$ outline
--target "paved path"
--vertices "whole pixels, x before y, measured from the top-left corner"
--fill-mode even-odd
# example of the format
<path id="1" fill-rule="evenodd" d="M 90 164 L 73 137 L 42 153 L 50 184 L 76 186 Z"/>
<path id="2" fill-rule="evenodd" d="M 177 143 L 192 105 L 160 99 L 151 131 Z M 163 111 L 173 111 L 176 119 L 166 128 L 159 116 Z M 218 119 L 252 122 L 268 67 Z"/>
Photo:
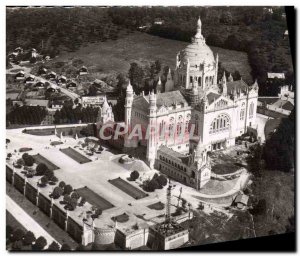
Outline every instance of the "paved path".
<path id="1" fill-rule="evenodd" d="M 49 246 L 53 241 L 58 242 L 46 231 L 30 216 L 16 203 L 7 195 L 6 196 L 6 208 L 24 227 L 26 229 L 33 232 L 37 238 L 40 236 L 44 236 L 47 241 L 47 242 Z"/>

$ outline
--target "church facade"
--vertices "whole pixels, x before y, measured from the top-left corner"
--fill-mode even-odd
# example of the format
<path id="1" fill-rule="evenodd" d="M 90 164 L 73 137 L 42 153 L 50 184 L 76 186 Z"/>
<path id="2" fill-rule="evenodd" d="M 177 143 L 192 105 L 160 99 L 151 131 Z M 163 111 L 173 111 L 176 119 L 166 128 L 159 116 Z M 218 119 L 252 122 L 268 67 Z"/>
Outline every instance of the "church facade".
<path id="1" fill-rule="evenodd" d="M 207 152 L 229 147 L 235 145 L 235 138 L 246 132 L 248 127 L 256 127 L 256 113 L 258 94 L 258 86 L 257 82 L 249 86 L 242 80 L 233 81 L 232 76 L 226 77 L 225 72 L 222 78 L 218 81 L 218 58 L 206 44 L 205 39 L 202 35 L 202 25 L 199 17 L 197 25 L 197 32 L 193 39 L 191 44 L 177 54 L 176 59 L 176 66 L 173 77 L 170 69 L 164 91 L 162 91 L 161 81 L 158 82 L 157 92 L 152 91 L 148 94 L 135 95 L 132 87 L 129 82 L 126 93 L 125 108 L 125 125 L 129 127 L 128 134 L 125 138 L 125 147 L 138 147 L 143 144 L 147 149 L 147 157 L 150 167 L 155 167 L 175 179 L 199 189 L 210 179 L 210 166 Z M 142 137 L 129 137 L 130 132 L 134 132 L 136 125 L 142 125 Z M 146 130 L 149 126 L 155 128 L 153 133 Z"/>

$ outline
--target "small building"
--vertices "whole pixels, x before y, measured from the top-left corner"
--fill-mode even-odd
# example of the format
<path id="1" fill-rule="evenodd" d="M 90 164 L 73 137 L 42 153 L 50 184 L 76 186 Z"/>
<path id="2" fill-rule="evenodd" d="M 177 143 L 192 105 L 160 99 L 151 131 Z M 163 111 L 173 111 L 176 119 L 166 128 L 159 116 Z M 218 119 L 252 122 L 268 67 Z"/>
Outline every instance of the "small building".
<path id="1" fill-rule="evenodd" d="M 239 209 L 245 209 L 243 208 L 247 207 L 248 202 L 249 198 L 247 195 L 243 194 L 239 194 L 235 199 L 234 201 L 234 205 Z"/>
<path id="2" fill-rule="evenodd" d="M 74 81 L 72 80 L 68 82 L 66 87 L 69 88 L 76 88 L 77 87 L 77 83 Z"/>
<path id="3" fill-rule="evenodd" d="M 34 48 L 32 48 L 31 51 L 31 56 L 32 58 L 36 58 L 37 56 L 37 50 Z"/>
<path id="4" fill-rule="evenodd" d="M 285 39 L 289 37 L 289 33 L 288 30 L 285 30 L 284 34 L 283 35 L 284 40 Z"/>
<path id="5" fill-rule="evenodd" d="M 283 73 L 274 73 L 268 72 L 267 74 L 267 78 L 270 79 L 276 79 L 274 78 L 281 79 L 285 79 L 285 74 Z"/>
<path id="6" fill-rule="evenodd" d="M 46 75 L 47 73 L 47 69 L 44 67 L 40 67 L 38 73 L 40 75 Z"/>
<path id="7" fill-rule="evenodd" d="M 29 76 L 25 78 L 24 82 L 27 84 L 32 84 L 34 82 L 35 78 L 35 76 L 31 74 Z"/>
<path id="8" fill-rule="evenodd" d="M 55 110 L 59 109 L 59 110 L 63 108 L 64 102 L 60 100 L 53 100 L 52 102 L 51 100 L 50 107 L 52 109 L 57 109 Z"/>
<path id="9" fill-rule="evenodd" d="M 104 95 L 99 95 L 97 96 L 82 96 L 81 101 L 83 107 L 91 106 L 96 107 L 101 107 L 104 102 L 106 98 L 106 96 Z"/>
<path id="10" fill-rule="evenodd" d="M 66 77 L 62 75 L 62 76 L 59 77 L 58 82 L 60 84 L 66 84 L 67 80 L 67 78 Z"/>
<path id="11" fill-rule="evenodd" d="M 157 25 L 163 25 L 164 24 L 164 20 L 161 19 L 161 18 L 157 18 L 154 20 L 154 24 Z"/>
<path id="12" fill-rule="evenodd" d="M 25 99 L 25 105 L 30 106 L 38 106 L 47 108 L 49 104 L 49 100 L 35 99 Z"/>
<path id="13" fill-rule="evenodd" d="M 15 52 L 19 54 L 23 53 L 23 48 L 22 47 L 19 47 L 15 48 L 14 52 Z"/>
<path id="14" fill-rule="evenodd" d="M 47 78 L 47 79 L 52 80 L 56 79 L 57 74 L 54 72 L 52 71 L 48 73 Z"/>
<path id="15" fill-rule="evenodd" d="M 78 73 L 79 71 L 79 75 L 84 75 L 88 74 L 88 70 L 86 66 L 83 66 L 79 69 Z"/>
<path id="16" fill-rule="evenodd" d="M 49 55 L 46 55 L 44 58 L 45 61 L 49 61 L 51 59 Z"/>
<path id="17" fill-rule="evenodd" d="M 94 85 L 99 88 L 103 88 L 107 87 L 107 83 L 99 79 L 95 79 L 97 80 L 94 80 L 93 85 Z"/>
<path id="18" fill-rule="evenodd" d="M 20 72 L 19 70 L 15 76 L 15 80 L 24 80 L 25 78 L 25 73 L 22 69 Z"/>
<path id="19" fill-rule="evenodd" d="M 8 55 L 8 59 L 11 61 L 13 61 L 17 58 L 18 54 L 18 52 L 13 52 Z"/>
<path id="20" fill-rule="evenodd" d="M 39 82 L 35 83 L 34 87 L 39 88 L 44 88 L 45 87 L 45 83 L 41 81 L 37 81 Z"/>

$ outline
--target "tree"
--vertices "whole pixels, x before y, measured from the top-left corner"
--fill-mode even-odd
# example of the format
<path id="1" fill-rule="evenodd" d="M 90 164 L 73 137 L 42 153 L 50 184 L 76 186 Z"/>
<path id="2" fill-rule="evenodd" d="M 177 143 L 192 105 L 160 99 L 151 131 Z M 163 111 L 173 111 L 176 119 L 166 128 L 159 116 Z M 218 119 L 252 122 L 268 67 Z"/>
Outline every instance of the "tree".
<path id="1" fill-rule="evenodd" d="M 23 242 L 24 245 L 32 245 L 33 241 L 34 243 L 36 239 L 34 233 L 30 231 L 27 231 L 24 237 Z"/>
<path id="2" fill-rule="evenodd" d="M 49 180 L 51 180 L 53 178 L 54 174 L 53 170 L 47 169 L 44 174 L 48 179 Z"/>
<path id="3" fill-rule="evenodd" d="M 55 199 L 58 199 L 63 193 L 63 189 L 60 187 L 55 187 L 52 193 L 52 197 Z"/>
<path id="4" fill-rule="evenodd" d="M 130 175 L 130 179 L 134 181 L 139 178 L 139 172 L 135 170 L 133 171 L 132 171 Z"/>
<path id="5" fill-rule="evenodd" d="M 71 251 L 71 247 L 67 244 L 64 243 L 64 245 L 63 243 L 60 250 L 63 251 Z"/>
<path id="6" fill-rule="evenodd" d="M 161 174 L 161 176 L 160 174 L 157 178 L 157 181 L 163 188 L 166 184 L 167 186 L 168 181 L 166 177 L 166 176 Z"/>
<path id="7" fill-rule="evenodd" d="M 30 155 L 28 153 L 24 153 L 22 156 L 23 159 L 26 166 L 32 166 L 34 163 L 34 158 Z"/>
<path id="8" fill-rule="evenodd" d="M 140 88 L 142 87 L 143 83 L 144 76 L 144 72 L 142 68 L 136 63 L 131 63 L 130 66 L 129 73 L 128 71 L 128 76 L 133 87 L 135 92 L 138 93 L 140 92 Z"/>
<path id="9" fill-rule="evenodd" d="M 54 241 L 49 245 L 49 246 L 47 250 L 50 251 L 59 251 L 60 249 L 60 248 L 59 244 Z"/>
<path id="10" fill-rule="evenodd" d="M 47 244 L 47 240 L 42 236 L 41 236 L 37 238 L 33 247 L 33 250 L 39 251 L 44 249 L 44 248 Z"/>
<path id="11" fill-rule="evenodd" d="M 69 204 L 71 200 L 71 197 L 67 194 L 65 194 L 63 200 L 66 204 Z"/>
<path id="12" fill-rule="evenodd" d="M 71 193 L 71 198 L 73 198 L 77 200 L 80 198 L 79 194 L 75 191 L 73 191 L 72 195 Z"/>
<path id="13" fill-rule="evenodd" d="M 49 180 L 47 176 L 44 175 L 41 179 L 41 184 L 42 186 L 46 186 Z"/>
<path id="14" fill-rule="evenodd" d="M 68 184 L 69 185 L 65 185 L 64 190 L 64 194 L 70 195 L 70 194 L 73 190 L 72 186 Z"/>
<path id="15" fill-rule="evenodd" d="M 36 174 L 37 176 L 41 176 L 45 175 L 45 174 L 48 169 L 48 167 L 43 163 L 39 163 L 36 168 Z"/>
<path id="16" fill-rule="evenodd" d="M 14 229 L 12 236 L 12 240 L 13 242 L 16 241 L 22 240 L 23 236 L 24 238 L 25 232 L 21 229 L 16 229 L 15 231 Z"/>
<path id="17" fill-rule="evenodd" d="M 62 181 L 59 183 L 59 187 L 63 189 L 64 189 L 65 185 L 66 185 L 64 181 Z"/>

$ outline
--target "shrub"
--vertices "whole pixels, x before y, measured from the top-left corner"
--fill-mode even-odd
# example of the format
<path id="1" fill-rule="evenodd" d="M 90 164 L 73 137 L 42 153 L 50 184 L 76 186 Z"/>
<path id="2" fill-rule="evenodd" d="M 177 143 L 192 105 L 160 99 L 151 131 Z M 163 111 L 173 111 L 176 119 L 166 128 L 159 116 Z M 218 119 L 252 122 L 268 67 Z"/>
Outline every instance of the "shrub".
<path id="1" fill-rule="evenodd" d="M 102 215 L 102 210 L 98 208 L 97 210 L 96 208 L 95 214 L 99 216 Z"/>
<path id="2" fill-rule="evenodd" d="M 52 182 L 56 183 L 58 180 L 59 179 L 55 176 L 54 175 L 51 179 Z"/>
<path id="3" fill-rule="evenodd" d="M 52 196 L 54 199 L 58 199 L 63 193 L 63 189 L 60 187 L 55 187 L 53 191 Z"/>
<path id="4" fill-rule="evenodd" d="M 253 215 L 261 215 L 265 214 L 266 210 L 266 200 L 264 199 L 260 199 L 257 204 L 258 205 L 254 206 L 254 208 L 250 210 L 250 213 Z"/>
<path id="5" fill-rule="evenodd" d="M 16 163 L 19 165 L 23 166 L 24 164 L 25 166 L 25 160 L 24 162 L 23 158 L 19 158 L 21 159 L 18 159 Z"/>
<path id="6" fill-rule="evenodd" d="M 73 198 L 77 200 L 80 198 L 79 194 L 75 191 L 71 194 L 71 198 Z"/>
<path id="7" fill-rule="evenodd" d="M 157 181 L 163 188 L 166 184 L 167 186 L 168 181 L 165 175 L 161 175 L 157 177 Z"/>
<path id="8" fill-rule="evenodd" d="M 22 156 L 23 159 L 26 166 L 32 166 L 34 163 L 34 158 L 30 155 L 28 153 L 24 153 Z"/>
<path id="9" fill-rule="evenodd" d="M 64 190 L 64 194 L 70 195 L 70 194 L 73 190 L 72 186 L 70 185 L 65 185 Z"/>
<path id="10" fill-rule="evenodd" d="M 12 155 L 13 154 L 9 153 L 7 155 L 8 158 L 12 157 Z"/>
<path id="11" fill-rule="evenodd" d="M 44 175 L 48 177 L 48 180 L 52 180 L 53 176 L 54 178 L 54 174 L 53 170 L 51 170 L 47 169 L 44 174 Z"/>
<path id="12" fill-rule="evenodd" d="M 33 247 L 34 250 L 43 250 L 44 248 L 47 244 L 47 243 L 46 239 L 42 236 L 40 236 L 35 242 L 35 243 Z"/>
<path id="13" fill-rule="evenodd" d="M 47 176 L 44 175 L 41 179 L 41 183 L 44 185 L 46 185 L 47 184 L 49 180 Z"/>
<path id="14" fill-rule="evenodd" d="M 49 246 L 47 250 L 50 251 L 59 251 L 60 249 L 60 248 L 59 244 L 54 241 L 49 245 Z"/>
<path id="15" fill-rule="evenodd" d="M 48 167 L 43 163 L 39 163 L 36 168 L 36 174 L 37 176 L 41 176 L 45 175 L 45 174 L 48 169 Z"/>
<path id="16" fill-rule="evenodd" d="M 130 175 L 130 179 L 134 181 L 139 178 L 139 172 L 135 170 L 133 171 L 132 171 Z"/>
<path id="17" fill-rule="evenodd" d="M 30 231 L 27 231 L 27 232 L 24 237 L 23 242 L 24 245 L 32 245 L 32 243 L 36 241 L 36 239 L 34 233 Z"/>
<path id="18" fill-rule="evenodd" d="M 71 247 L 67 244 L 63 243 L 65 244 L 62 244 L 62 246 L 60 250 L 63 251 L 71 251 Z"/>
<path id="19" fill-rule="evenodd" d="M 12 239 L 13 243 L 14 241 L 18 241 L 22 239 L 24 237 L 25 233 L 22 229 L 17 229 L 13 231 L 12 235 Z"/>
<path id="20" fill-rule="evenodd" d="M 64 189 L 65 185 L 66 185 L 64 181 L 62 181 L 59 183 L 59 187 L 63 189 Z"/>
<path id="21" fill-rule="evenodd" d="M 66 204 L 69 204 L 71 200 L 71 197 L 67 194 L 65 194 L 63 200 Z"/>

